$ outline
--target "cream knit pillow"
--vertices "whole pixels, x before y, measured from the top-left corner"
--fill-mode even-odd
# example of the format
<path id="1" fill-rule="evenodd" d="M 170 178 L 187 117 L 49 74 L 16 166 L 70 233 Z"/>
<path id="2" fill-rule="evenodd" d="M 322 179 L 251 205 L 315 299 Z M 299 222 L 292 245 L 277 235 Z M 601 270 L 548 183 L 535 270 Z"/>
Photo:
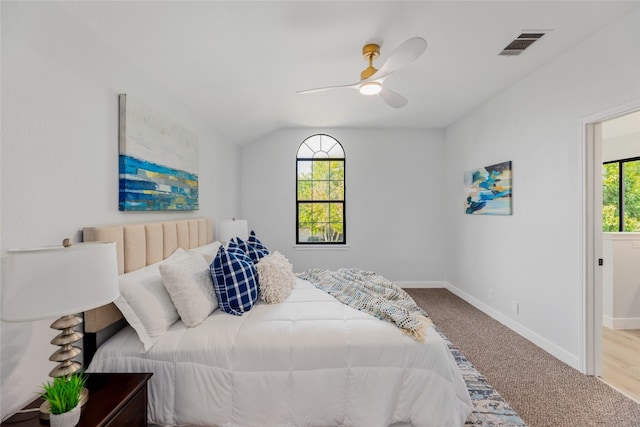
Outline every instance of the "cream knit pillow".
<path id="1" fill-rule="evenodd" d="M 262 300 L 268 303 L 279 303 L 283 301 L 288 297 L 295 286 L 295 276 L 292 266 L 286 258 L 279 251 L 275 251 L 260 259 L 256 266 L 258 274 L 258 279 Z"/>

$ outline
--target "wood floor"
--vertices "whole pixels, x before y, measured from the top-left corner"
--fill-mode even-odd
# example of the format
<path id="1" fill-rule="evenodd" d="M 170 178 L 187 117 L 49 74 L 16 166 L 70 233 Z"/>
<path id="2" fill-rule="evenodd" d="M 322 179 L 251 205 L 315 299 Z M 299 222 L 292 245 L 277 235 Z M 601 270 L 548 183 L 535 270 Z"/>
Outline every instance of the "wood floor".
<path id="1" fill-rule="evenodd" d="M 640 401 L 640 330 L 614 330 L 603 326 L 603 356 L 602 379 L 632 397 L 637 401 Z"/>

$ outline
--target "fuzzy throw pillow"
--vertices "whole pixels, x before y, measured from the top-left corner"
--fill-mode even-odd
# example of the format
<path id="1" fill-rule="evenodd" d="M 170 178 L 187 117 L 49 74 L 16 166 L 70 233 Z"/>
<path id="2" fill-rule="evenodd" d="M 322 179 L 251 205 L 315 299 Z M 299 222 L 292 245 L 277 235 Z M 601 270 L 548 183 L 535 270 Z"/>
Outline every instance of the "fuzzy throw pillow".
<path id="1" fill-rule="evenodd" d="M 291 293 L 296 284 L 295 280 L 296 278 L 292 267 L 287 258 L 277 251 L 275 251 L 263 257 L 256 265 L 261 292 L 261 299 L 270 304 L 283 302 Z"/>

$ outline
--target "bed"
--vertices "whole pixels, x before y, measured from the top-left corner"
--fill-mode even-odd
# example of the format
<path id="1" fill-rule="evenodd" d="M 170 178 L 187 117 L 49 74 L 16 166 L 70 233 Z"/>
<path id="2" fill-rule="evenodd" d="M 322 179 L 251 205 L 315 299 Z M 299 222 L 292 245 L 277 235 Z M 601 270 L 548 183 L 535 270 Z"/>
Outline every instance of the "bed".
<path id="1" fill-rule="evenodd" d="M 346 305 L 302 279 L 296 278 L 291 294 L 281 303 L 271 304 L 261 301 L 241 316 L 234 316 L 217 309 L 196 326 L 189 327 L 180 318 L 155 335 L 149 346 L 131 324 L 127 324 L 99 345 L 87 368 L 88 372 L 150 372 L 148 417 L 150 423 L 165 426 L 222 426 L 229 427 L 338 426 L 383 427 L 391 426 L 438 427 L 462 426 L 473 408 L 464 380 L 443 338 L 430 327 L 423 342 L 410 337 L 394 325 Z M 144 271 L 153 270 L 181 248 L 188 252 L 209 251 L 221 245 L 213 240 L 212 221 L 204 218 L 177 221 L 84 228 L 84 241 L 116 241 L 121 279 Z M 112 304 L 85 313 L 85 331 L 89 337 L 97 336 L 122 320 L 122 312 Z M 153 316 L 153 322 L 163 316 Z"/>

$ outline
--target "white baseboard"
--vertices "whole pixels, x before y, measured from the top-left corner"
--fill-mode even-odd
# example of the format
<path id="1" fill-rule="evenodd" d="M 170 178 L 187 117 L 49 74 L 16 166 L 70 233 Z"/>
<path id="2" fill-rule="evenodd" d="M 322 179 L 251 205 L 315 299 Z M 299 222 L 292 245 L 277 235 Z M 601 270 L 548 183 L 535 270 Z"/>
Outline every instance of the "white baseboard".
<path id="1" fill-rule="evenodd" d="M 610 317 L 612 316 L 603 315 L 603 325 L 611 329 L 640 329 L 640 317 L 619 318 Z"/>
<path id="2" fill-rule="evenodd" d="M 479 300 L 465 292 L 446 282 L 446 288 L 453 293 L 483 312 L 501 323 L 535 344 L 555 357 L 565 363 L 582 373 L 582 364 L 580 358 L 546 339 L 537 333 L 531 330 L 500 312 L 485 304 Z"/>
<path id="3" fill-rule="evenodd" d="M 607 315 L 603 315 L 603 326 L 607 327 L 608 328 L 613 329 L 613 319 L 612 317 Z"/>
<path id="4" fill-rule="evenodd" d="M 448 283 L 444 281 L 406 281 L 402 282 L 393 282 L 402 288 L 447 288 Z"/>

